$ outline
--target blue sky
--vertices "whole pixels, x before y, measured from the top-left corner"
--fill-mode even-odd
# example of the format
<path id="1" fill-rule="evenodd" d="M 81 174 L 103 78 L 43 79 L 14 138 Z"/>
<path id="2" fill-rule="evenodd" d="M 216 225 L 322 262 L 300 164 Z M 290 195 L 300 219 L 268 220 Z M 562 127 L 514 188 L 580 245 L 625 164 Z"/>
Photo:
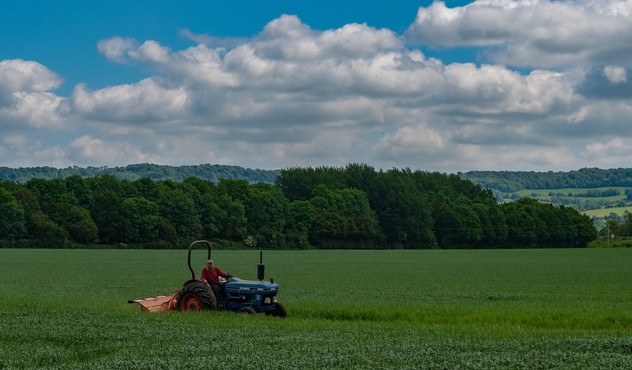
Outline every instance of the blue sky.
<path id="1" fill-rule="evenodd" d="M 588 167 L 630 167 L 631 141 L 632 86 L 628 80 L 632 55 L 632 0 L 521 0 L 435 1 L 365 0 L 341 1 L 251 1 L 229 2 L 197 1 L 26 1 L 0 3 L 0 162 L 0 166 L 17 167 L 117 166 L 144 162 L 174 165 L 212 163 L 271 169 L 299 166 L 341 166 L 355 161 L 380 168 L 402 167 L 445 172 L 476 170 L 567 170 Z"/>

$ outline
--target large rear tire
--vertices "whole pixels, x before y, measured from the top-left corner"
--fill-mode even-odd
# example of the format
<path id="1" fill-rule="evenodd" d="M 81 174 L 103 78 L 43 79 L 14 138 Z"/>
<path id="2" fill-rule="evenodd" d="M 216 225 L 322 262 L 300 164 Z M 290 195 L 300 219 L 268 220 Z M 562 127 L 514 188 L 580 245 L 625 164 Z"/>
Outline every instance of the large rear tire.
<path id="1" fill-rule="evenodd" d="M 175 307 L 180 311 L 191 311 L 198 312 L 196 311 L 216 309 L 217 305 L 216 298 L 210 286 L 203 282 L 196 280 L 189 280 L 184 285 L 182 289 L 180 290 L 175 302 Z"/>

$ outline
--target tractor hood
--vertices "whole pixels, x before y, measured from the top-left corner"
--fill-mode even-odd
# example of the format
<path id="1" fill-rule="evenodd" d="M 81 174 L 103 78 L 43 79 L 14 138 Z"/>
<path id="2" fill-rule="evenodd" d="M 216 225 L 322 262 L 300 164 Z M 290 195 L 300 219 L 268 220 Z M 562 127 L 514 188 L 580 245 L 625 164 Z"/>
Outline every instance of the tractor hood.
<path id="1" fill-rule="evenodd" d="M 253 291 L 265 293 L 267 292 L 272 293 L 277 293 L 279 288 L 278 284 L 264 281 L 243 280 L 239 278 L 231 278 L 229 282 L 224 285 L 227 292 L 244 292 Z"/>

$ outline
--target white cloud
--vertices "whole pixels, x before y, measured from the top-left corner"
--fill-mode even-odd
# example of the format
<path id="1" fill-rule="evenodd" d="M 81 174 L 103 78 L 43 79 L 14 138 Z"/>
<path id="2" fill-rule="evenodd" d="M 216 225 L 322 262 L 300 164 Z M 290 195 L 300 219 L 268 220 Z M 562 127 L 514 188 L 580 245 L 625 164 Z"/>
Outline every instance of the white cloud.
<path id="1" fill-rule="evenodd" d="M 493 47 L 488 54 L 496 62 L 517 66 L 538 67 L 548 67 L 594 63 L 611 63 L 615 61 L 629 61 L 632 54 L 632 47 L 624 36 L 632 32 L 632 2 L 623 0 L 522 0 L 518 1 L 500 0 L 479 0 L 462 7 L 448 8 L 444 2 L 438 1 L 426 8 L 420 7 L 416 20 L 407 31 L 407 38 L 413 42 L 443 47 L 462 46 Z"/>
<path id="2" fill-rule="evenodd" d="M 152 62 L 158 64 L 163 64 L 169 62 L 169 57 L 170 51 L 167 47 L 162 47 L 160 44 L 152 40 L 148 40 L 150 41 L 146 41 L 136 49 L 128 51 L 129 56 L 137 60 L 145 62 Z"/>
<path id="3" fill-rule="evenodd" d="M 87 135 L 84 135 L 73 140 L 70 144 L 67 149 L 68 156 L 81 163 L 90 163 L 98 165 L 107 165 L 111 163 L 141 163 L 154 162 L 159 157 L 144 152 L 139 148 L 129 142 L 121 141 L 123 142 L 107 141 Z"/>
<path id="4" fill-rule="evenodd" d="M 104 55 L 110 60 L 118 62 L 124 62 L 128 60 L 129 55 L 130 51 L 134 50 L 137 46 L 136 42 L 133 38 L 114 37 L 109 39 L 99 41 L 97 45 L 98 51 Z"/>
<path id="5" fill-rule="evenodd" d="M 86 118 L 97 121 L 109 121 L 123 124 L 140 121 L 167 121 L 174 116 L 181 116 L 187 105 L 187 92 L 181 87 L 169 88 L 161 85 L 152 79 L 146 79 L 134 85 L 122 85 L 110 87 L 92 92 L 86 90 L 85 86 L 81 85 L 77 86 L 72 97 L 72 103 L 74 111 Z"/>
<path id="6" fill-rule="evenodd" d="M 59 87 L 63 80 L 56 74 L 37 62 L 15 59 L 0 61 L 0 130 L 4 127 L 34 127 L 39 128 L 64 126 L 63 116 L 68 112 L 65 103 L 65 99 L 56 95 L 50 91 Z"/>
<path id="7" fill-rule="evenodd" d="M 605 66 L 603 72 L 606 77 L 611 84 L 620 84 L 628 82 L 627 75 L 625 68 L 618 66 Z"/>
<path id="8" fill-rule="evenodd" d="M 0 94 L 10 94 L 16 92 L 38 92 L 54 90 L 61 85 L 62 79 L 56 74 L 41 64 L 36 62 L 16 59 L 4 60 L 0 61 Z"/>

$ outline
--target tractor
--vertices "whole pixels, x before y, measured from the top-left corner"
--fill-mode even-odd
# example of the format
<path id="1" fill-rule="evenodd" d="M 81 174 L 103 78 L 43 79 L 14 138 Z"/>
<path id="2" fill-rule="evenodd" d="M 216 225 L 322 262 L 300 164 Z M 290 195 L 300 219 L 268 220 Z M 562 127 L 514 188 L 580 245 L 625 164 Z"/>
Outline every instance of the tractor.
<path id="1" fill-rule="evenodd" d="M 209 241 L 202 240 L 192 242 L 188 249 L 188 266 L 191 273 L 191 279 L 185 282 L 182 288 L 174 291 L 170 296 L 159 296 L 141 299 L 129 300 L 130 304 L 136 303 L 140 305 L 142 311 L 149 312 L 182 311 L 223 310 L 248 314 L 264 313 L 269 316 L 285 318 L 287 314 L 285 307 L 277 301 L 277 295 L 280 287 L 272 280 L 264 282 L 265 266 L 263 262 L 263 252 L 260 252 L 260 259 L 257 269 L 257 277 L 259 281 L 245 280 L 234 277 L 223 279 L 220 289 L 220 293 L 217 297 L 210 285 L 197 279 L 191 264 L 191 252 L 197 245 L 206 245 L 208 253 L 208 259 L 211 259 L 211 245 Z"/>

